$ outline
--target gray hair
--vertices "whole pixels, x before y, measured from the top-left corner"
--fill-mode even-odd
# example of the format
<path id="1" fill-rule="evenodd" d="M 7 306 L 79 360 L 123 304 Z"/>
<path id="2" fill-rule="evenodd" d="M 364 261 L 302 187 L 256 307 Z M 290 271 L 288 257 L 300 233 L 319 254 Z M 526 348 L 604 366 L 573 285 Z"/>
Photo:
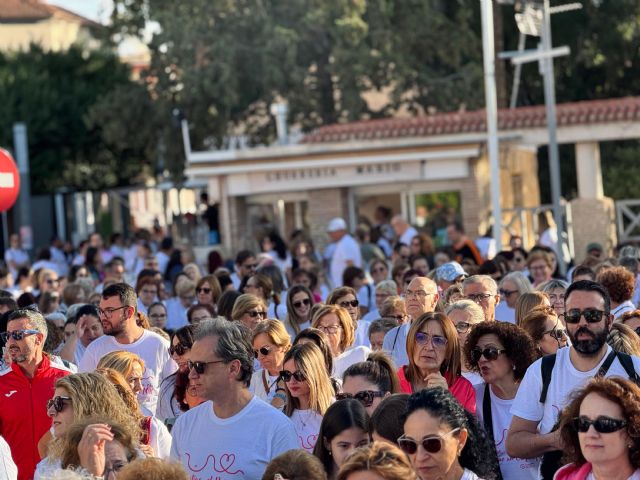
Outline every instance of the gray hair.
<path id="1" fill-rule="evenodd" d="M 468 313 L 470 317 L 475 323 L 479 323 L 485 321 L 485 317 L 484 312 L 480 306 L 476 302 L 467 299 L 463 299 L 455 302 L 449 305 L 445 308 L 445 312 L 448 317 L 454 310 L 459 310 Z"/>
<path id="2" fill-rule="evenodd" d="M 384 280 L 377 284 L 375 288 L 376 292 L 378 292 L 378 291 L 387 293 L 391 295 L 397 295 L 397 285 L 395 281 L 391 280 Z"/>
<path id="3" fill-rule="evenodd" d="M 473 275 L 466 278 L 463 282 L 463 290 L 467 285 L 475 284 L 479 283 L 491 290 L 493 294 L 498 294 L 498 286 L 494 279 L 487 275 Z"/>
<path id="4" fill-rule="evenodd" d="M 198 324 L 194 333 L 194 341 L 205 339 L 203 338 L 214 336 L 218 338 L 217 347 L 214 353 L 222 360 L 226 363 L 236 360 L 240 361 L 240 372 L 236 379 L 248 387 L 253 373 L 254 357 L 253 347 L 249 339 L 251 334 L 246 329 L 242 329 L 237 323 L 230 322 L 225 319 L 215 319 L 205 320 Z"/>
<path id="5" fill-rule="evenodd" d="M 504 276 L 500 283 L 501 288 L 503 286 L 505 281 L 511 281 L 515 285 L 519 295 L 526 293 L 530 293 L 534 291 L 530 281 L 522 272 L 516 271 L 508 274 Z"/>
<path id="6" fill-rule="evenodd" d="M 550 293 L 552 290 L 560 288 L 564 290 L 568 289 L 568 282 L 558 279 L 552 279 L 538 286 L 537 290 L 546 293 Z"/>
<path id="7" fill-rule="evenodd" d="M 48 330 L 46 322 L 43 316 L 40 312 L 34 310 L 28 309 L 19 309 L 14 311 L 10 314 L 7 322 L 11 321 L 16 320 L 26 319 L 28 324 L 29 328 L 36 330 L 43 335 L 43 344 L 46 339 L 48 334 Z"/>

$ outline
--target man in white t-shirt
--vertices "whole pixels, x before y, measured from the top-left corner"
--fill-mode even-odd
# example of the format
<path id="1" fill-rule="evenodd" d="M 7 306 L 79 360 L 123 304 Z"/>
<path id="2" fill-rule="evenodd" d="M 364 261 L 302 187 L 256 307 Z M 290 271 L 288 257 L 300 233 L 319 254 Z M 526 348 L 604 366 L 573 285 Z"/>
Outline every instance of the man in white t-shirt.
<path id="1" fill-rule="evenodd" d="M 610 296 L 601 284 L 592 281 L 583 280 L 570 285 L 566 292 L 564 317 L 571 347 L 558 349 L 548 388 L 545 402 L 541 404 L 540 399 L 543 388 L 541 365 L 542 359 L 538 360 L 529 367 L 519 388 L 511 410 L 513 416 L 506 442 L 507 453 L 512 457 L 529 458 L 538 457 L 548 452 L 562 449 L 559 431 L 551 431 L 562 409 L 569 403 L 572 392 L 582 387 L 591 379 L 600 374 L 600 369 L 604 367 L 612 350 L 606 341 L 613 318 L 610 312 Z M 629 376 L 617 357 L 611 357 L 612 361 L 603 376 Z M 635 371 L 640 373 L 640 357 L 631 357 Z"/>
<path id="2" fill-rule="evenodd" d="M 439 297 L 437 286 L 434 281 L 426 277 L 415 277 L 409 284 L 404 293 L 405 303 L 407 312 L 410 317 L 410 321 L 392 329 L 385 336 L 383 342 L 383 350 L 391 356 L 396 366 L 398 367 L 409 364 L 406 348 L 406 343 L 409 330 L 412 322 L 416 320 L 425 313 L 432 312 L 435 310 Z"/>
<path id="3" fill-rule="evenodd" d="M 332 241 L 335 245 L 333 251 L 330 262 L 330 277 L 333 288 L 337 288 L 343 285 L 343 272 L 349 266 L 362 267 L 362 259 L 359 245 L 353 237 L 348 234 L 346 222 L 341 218 L 334 218 L 328 223 L 327 232 Z"/>
<path id="4" fill-rule="evenodd" d="M 213 478 L 223 480 L 252 480 L 261 478 L 267 465 L 274 457 L 291 449 L 299 448 L 297 436 L 292 422 L 280 411 L 251 394 L 248 389 L 253 370 L 254 356 L 252 346 L 236 324 L 216 319 L 201 322 L 195 333 L 195 340 L 189 355 L 189 376 L 198 396 L 209 400 L 178 417 L 172 431 L 171 458 L 182 463 L 191 480 L 203 480 Z"/>
<path id="5" fill-rule="evenodd" d="M 398 214 L 394 216 L 391 220 L 391 225 L 395 233 L 399 243 L 402 243 L 406 245 L 410 245 L 413 238 L 418 234 L 417 230 L 408 223 L 405 218 Z"/>
<path id="6" fill-rule="evenodd" d="M 88 345 L 78 367 L 80 372 L 90 372 L 94 370 L 102 356 L 113 351 L 124 350 L 138 355 L 145 362 L 145 370 L 141 381 L 143 390 L 138 394 L 138 402 L 154 415 L 158 397 L 159 386 L 163 379 L 176 371 L 178 366 L 171 358 L 168 351 L 169 342 L 158 334 L 142 328 L 136 323 L 137 317 L 136 311 L 137 299 L 135 290 L 124 282 L 111 285 L 104 289 L 98 310 L 103 329 L 104 335 L 96 339 Z"/>

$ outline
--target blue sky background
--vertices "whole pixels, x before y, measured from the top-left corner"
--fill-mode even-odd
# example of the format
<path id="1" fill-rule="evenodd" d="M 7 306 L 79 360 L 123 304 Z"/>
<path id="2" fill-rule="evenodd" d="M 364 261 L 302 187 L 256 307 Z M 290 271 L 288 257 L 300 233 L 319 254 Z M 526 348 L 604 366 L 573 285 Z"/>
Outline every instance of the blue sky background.
<path id="1" fill-rule="evenodd" d="M 47 3 L 58 5 L 86 17 L 96 21 L 106 22 L 109 16 L 110 10 L 112 5 L 111 0 L 48 0 Z"/>

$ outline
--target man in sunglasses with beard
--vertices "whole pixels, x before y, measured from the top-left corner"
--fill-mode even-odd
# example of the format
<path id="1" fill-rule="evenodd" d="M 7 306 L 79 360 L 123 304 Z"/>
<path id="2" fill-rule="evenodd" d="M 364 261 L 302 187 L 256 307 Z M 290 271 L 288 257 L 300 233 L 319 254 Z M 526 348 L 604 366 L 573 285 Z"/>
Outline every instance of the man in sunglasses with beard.
<path id="1" fill-rule="evenodd" d="M 43 348 L 47 335 L 46 321 L 40 313 L 32 310 L 23 309 L 11 312 L 7 325 L 7 331 L 0 334 L 4 342 L 10 363 L 0 370 L 0 433 L 10 446 L 13 459 L 18 468 L 18 480 L 31 479 L 36 466 L 40 459 L 37 447 L 38 442 L 51 426 L 51 419 L 47 416 L 46 404 L 54 395 L 54 385 L 57 380 L 71 373 L 62 363 L 52 362 L 43 353 Z"/>
<path id="2" fill-rule="evenodd" d="M 569 402 L 571 393 L 582 387 L 592 378 L 599 376 L 619 376 L 637 381 L 636 372 L 640 372 L 640 358 L 618 355 L 606 342 L 612 321 L 610 296 L 601 284 L 588 280 L 571 283 L 565 294 L 565 313 L 563 317 L 571 343 L 571 347 L 559 349 L 552 365 L 544 358 L 535 362 L 528 368 L 511 409 L 512 419 L 506 442 L 506 450 L 511 457 L 536 458 L 548 452 L 562 450 L 559 431 L 552 431 L 561 411 Z M 545 372 L 545 362 L 551 366 L 550 379 Z"/>
<path id="3" fill-rule="evenodd" d="M 179 416 L 172 430 L 171 458 L 182 463 L 191 478 L 221 478 L 256 479 L 261 478 L 270 460 L 288 450 L 300 448 L 293 423 L 282 412 L 254 396 L 248 389 L 253 371 L 254 352 L 245 332 L 235 323 L 217 319 L 203 321 L 197 325 L 188 363 L 189 379 L 196 391 L 197 396 L 209 400 Z"/>

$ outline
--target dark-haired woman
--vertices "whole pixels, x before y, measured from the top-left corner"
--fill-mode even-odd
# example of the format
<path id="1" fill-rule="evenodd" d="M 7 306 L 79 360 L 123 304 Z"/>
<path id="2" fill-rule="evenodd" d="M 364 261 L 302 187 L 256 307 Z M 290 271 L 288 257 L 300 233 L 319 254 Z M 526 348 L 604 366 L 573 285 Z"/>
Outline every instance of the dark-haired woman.
<path id="1" fill-rule="evenodd" d="M 371 415 L 379 405 L 383 398 L 389 395 L 400 392 L 400 385 L 391 360 L 387 355 L 381 352 L 378 352 L 370 354 L 365 362 L 360 362 L 352 365 L 344 372 L 343 377 L 342 393 L 338 393 L 336 399 L 353 398 L 360 401 L 366 409 L 368 414 Z"/>
<path id="2" fill-rule="evenodd" d="M 619 377 L 594 378 L 585 387 L 574 394 L 573 400 L 563 411 L 560 421 L 560 434 L 565 451 L 572 462 L 559 470 L 553 479 L 560 480 L 640 480 L 640 438 L 637 433 L 640 422 L 640 388 L 632 382 Z"/>
<path id="3" fill-rule="evenodd" d="M 303 285 L 293 285 L 288 291 L 286 303 L 287 314 L 284 323 L 286 329 L 293 340 L 302 330 L 308 329 L 311 325 L 311 307 L 315 304 L 315 300 L 313 294 L 310 289 Z"/>
<path id="4" fill-rule="evenodd" d="M 176 394 L 176 382 L 180 373 L 188 372 L 187 363 L 187 355 L 193 345 L 194 339 L 194 332 L 195 326 L 191 325 L 187 325 L 176 330 L 171 339 L 169 351 L 172 358 L 178 365 L 178 370 L 163 380 L 160 386 L 157 406 L 156 411 L 156 417 L 162 420 L 177 418 L 183 412 Z"/>
<path id="5" fill-rule="evenodd" d="M 324 466 L 329 480 L 334 480 L 340 468 L 347 458 L 356 448 L 367 445 L 369 441 L 368 427 L 369 418 L 362 404 L 356 400 L 346 399 L 335 403 L 328 408 L 322 421 L 313 454 L 320 459 Z"/>
<path id="6" fill-rule="evenodd" d="M 441 388 L 429 388 L 415 393 L 410 397 L 404 424 L 404 434 L 398 440 L 399 446 L 408 456 L 420 480 L 474 480 L 495 478 L 498 469 L 494 450 L 487 436 L 478 423 L 474 415 L 462 408 L 460 404 L 448 390 Z"/>
<path id="7" fill-rule="evenodd" d="M 286 244 L 280 235 L 273 230 L 262 238 L 261 245 L 262 251 L 270 256 L 274 263 L 280 270 L 283 276 L 288 278 L 290 276 L 292 267 L 292 258 L 289 252 Z"/>
<path id="8" fill-rule="evenodd" d="M 505 447 L 506 435 L 511 422 L 510 410 L 522 379 L 528 367 L 537 358 L 534 343 L 524 330 L 508 322 L 484 322 L 475 326 L 468 335 L 464 350 L 467 364 L 471 370 L 480 374 L 485 383 L 476 385 L 476 411 L 479 419 L 484 425 L 486 431 L 493 439 L 499 461 L 502 478 L 506 480 L 533 479 L 538 478 L 539 459 L 525 459 L 508 457 Z"/>
<path id="9" fill-rule="evenodd" d="M 461 375 L 461 350 L 456 330 L 452 322 L 445 314 L 438 312 L 432 312 L 421 315 L 411 326 L 406 341 L 409 364 L 402 367 L 398 370 L 398 375 L 402 392 L 411 393 L 424 389 L 440 387 L 450 390 L 463 407 L 469 411 L 475 414 L 476 403 L 475 392 L 471 383 Z"/>

